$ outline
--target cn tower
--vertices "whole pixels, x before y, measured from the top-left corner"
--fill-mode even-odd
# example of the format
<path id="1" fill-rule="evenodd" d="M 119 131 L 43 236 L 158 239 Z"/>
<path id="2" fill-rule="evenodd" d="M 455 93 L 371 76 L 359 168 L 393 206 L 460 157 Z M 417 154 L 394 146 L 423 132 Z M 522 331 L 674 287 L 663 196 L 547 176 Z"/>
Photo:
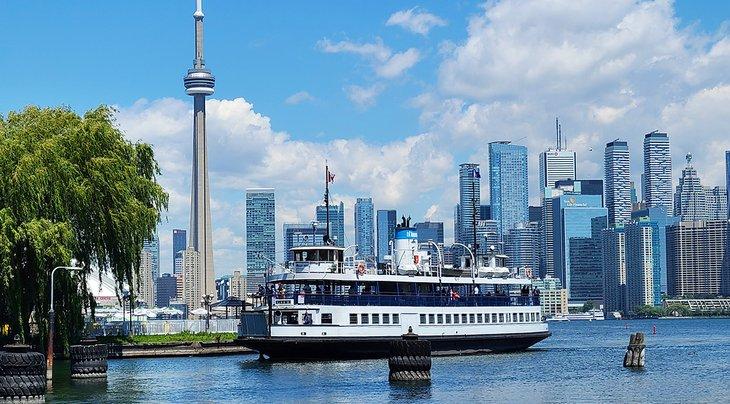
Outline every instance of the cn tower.
<path id="1" fill-rule="evenodd" d="M 205 61 L 203 55 L 203 23 L 202 0 L 196 0 L 196 10 L 193 15 L 195 23 L 195 56 L 192 67 L 184 78 L 184 84 L 187 94 L 193 97 L 194 103 L 193 130 L 193 147 L 190 220 L 189 235 L 189 247 L 195 250 L 199 254 L 198 289 L 201 296 L 207 294 L 215 295 L 215 290 L 212 243 L 212 234 L 208 172 L 205 101 L 207 95 L 212 95 L 214 91 L 215 78 L 205 66 Z"/>

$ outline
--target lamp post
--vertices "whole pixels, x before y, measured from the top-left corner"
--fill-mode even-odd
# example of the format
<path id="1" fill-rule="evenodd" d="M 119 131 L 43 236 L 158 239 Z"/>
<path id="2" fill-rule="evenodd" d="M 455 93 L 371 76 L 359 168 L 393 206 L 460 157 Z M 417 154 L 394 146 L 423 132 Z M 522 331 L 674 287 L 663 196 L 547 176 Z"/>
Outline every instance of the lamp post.
<path id="1" fill-rule="evenodd" d="M 437 266 L 437 269 L 439 280 L 441 279 L 442 273 L 443 258 L 441 250 L 437 244 L 432 240 L 428 240 L 428 243 L 436 248 L 438 254 L 439 262 Z"/>
<path id="2" fill-rule="evenodd" d="M 53 342 L 55 327 L 54 297 L 54 277 L 56 270 L 61 269 L 72 271 L 79 271 L 84 269 L 82 267 L 72 266 L 58 266 L 53 269 L 51 273 L 50 292 L 49 324 L 49 331 L 47 345 L 47 380 L 52 380 L 53 356 L 54 351 L 53 346 Z"/>
<path id="3" fill-rule="evenodd" d="M 456 242 L 452 245 L 457 245 L 462 247 L 466 249 L 469 253 L 471 257 L 472 278 L 475 278 L 475 266 L 476 264 L 473 252 L 472 251 L 467 245 L 460 243 Z"/>
<path id="4" fill-rule="evenodd" d="M 209 294 L 205 294 L 201 299 L 201 304 L 205 307 L 206 313 L 206 334 L 209 330 L 209 326 L 210 312 L 209 308 L 213 298 L 213 296 Z"/>
<path id="5" fill-rule="evenodd" d="M 319 224 L 319 222 L 317 221 L 312 221 L 311 223 L 313 231 L 312 236 L 312 246 L 316 246 L 316 230 Z"/>

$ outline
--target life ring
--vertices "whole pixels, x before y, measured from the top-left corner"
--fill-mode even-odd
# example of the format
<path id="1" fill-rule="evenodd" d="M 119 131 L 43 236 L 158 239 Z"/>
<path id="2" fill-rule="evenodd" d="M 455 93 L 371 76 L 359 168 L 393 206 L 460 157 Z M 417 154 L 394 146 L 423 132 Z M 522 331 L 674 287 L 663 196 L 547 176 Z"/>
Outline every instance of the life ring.
<path id="1" fill-rule="evenodd" d="M 414 255 L 414 264 L 418 265 L 417 264 L 419 263 L 419 258 L 421 258 L 417 255 Z"/>
<path id="2" fill-rule="evenodd" d="M 365 266 L 362 262 L 357 265 L 357 273 L 358 275 L 362 275 L 365 274 L 366 270 Z"/>

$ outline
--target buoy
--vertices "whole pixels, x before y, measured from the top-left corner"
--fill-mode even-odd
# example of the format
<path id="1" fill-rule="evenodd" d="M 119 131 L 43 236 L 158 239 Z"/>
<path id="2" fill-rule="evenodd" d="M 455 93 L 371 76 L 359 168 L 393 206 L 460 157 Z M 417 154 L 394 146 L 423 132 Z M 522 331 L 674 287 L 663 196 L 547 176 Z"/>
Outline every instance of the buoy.
<path id="1" fill-rule="evenodd" d="M 656 335 L 656 327 L 655 323 L 652 327 L 652 334 L 655 335 Z"/>

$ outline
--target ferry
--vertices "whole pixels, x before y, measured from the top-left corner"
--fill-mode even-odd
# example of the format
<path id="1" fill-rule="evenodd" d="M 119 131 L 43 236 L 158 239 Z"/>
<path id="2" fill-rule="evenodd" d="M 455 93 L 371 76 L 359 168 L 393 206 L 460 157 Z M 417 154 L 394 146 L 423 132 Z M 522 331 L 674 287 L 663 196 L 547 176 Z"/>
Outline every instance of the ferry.
<path id="1" fill-rule="evenodd" d="M 410 220 L 403 218 L 403 223 L 397 225 L 385 268 L 368 267 L 364 261 L 351 260 L 346 265 L 345 248 L 329 245 L 296 247 L 291 250 L 294 259 L 267 276 L 265 290 L 255 295 L 252 309 L 242 313 L 237 342 L 260 353 L 261 358 L 273 360 L 322 360 L 380 358 L 387 356 L 390 342 L 411 330 L 421 338 L 431 341 L 432 355 L 456 355 L 521 351 L 550 336 L 547 323 L 542 320 L 538 292 L 532 290 L 530 279 L 520 278 L 503 266 L 506 257 L 495 253 L 492 246 L 487 265 L 475 265 L 474 258 L 464 270 L 443 267 L 440 247 L 420 250 L 416 229 L 410 226 Z"/>

